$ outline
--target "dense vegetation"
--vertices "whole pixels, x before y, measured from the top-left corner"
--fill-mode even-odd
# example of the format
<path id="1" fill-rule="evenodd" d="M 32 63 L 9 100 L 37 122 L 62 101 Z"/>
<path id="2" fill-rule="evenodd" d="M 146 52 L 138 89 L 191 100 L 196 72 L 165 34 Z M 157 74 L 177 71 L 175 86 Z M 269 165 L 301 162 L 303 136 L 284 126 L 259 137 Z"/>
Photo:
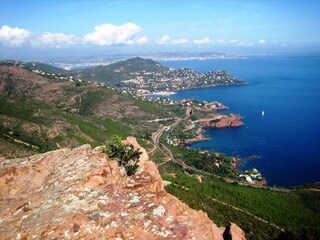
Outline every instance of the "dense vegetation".
<path id="1" fill-rule="evenodd" d="M 237 177 L 236 172 L 231 169 L 232 161 L 230 157 L 227 157 L 222 154 L 216 154 L 212 152 L 203 152 L 199 153 L 199 151 L 181 146 L 173 147 L 172 145 L 171 149 L 175 158 L 183 160 L 186 164 L 204 172 L 213 174 L 226 177 L 233 177 L 231 178 Z"/>
<path id="2" fill-rule="evenodd" d="M 303 190 L 294 190 L 278 191 L 249 187 L 226 183 L 211 176 L 203 176 L 204 181 L 201 183 L 193 177 L 180 173 L 175 177 L 164 176 L 164 179 L 171 181 L 173 184 L 167 187 L 167 191 L 173 194 L 193 208 L 197 209 L 201 209 L 208 213 L 209 217 L 218 225 L 225 225 L 230 222 L 234 222 L 240 226 L 246 233 L 247 239 L 272 239 L 289 236 L 294 239 L 319 239 L 320 213 L 320 196 L 318 192 Z M 259 219 L 253 217 L 258 215 Z M 212 200 L 217 199 L 218 201 Z"/>
<path id="3" fill-rule="evenodd" d="M 107 118 L 86 117 L 67 113 L 48 105 L 35 103 L 31 104 L 26 104 L 22 101 L 14 100 L 10 101 L 3 97 L 0 97 L 0 139 L 8 141 L 9 139 L 4 135 L 9 135 L 13 138 L 33 145 L 37 147 L 35 150 L 22 144 L 11 142 L 16 146 L 28 151 L 35 152 L 43 152 L 56 149 L 59 146 L 75 146 L 80 144 L 89 143 L 94 146 L 100 145 L 105 142 L 106 137 L 116 134 L 123 137 L 128 135 L 133 132 L 128 126 L 120 122 Z M 9 157 L 12 156 L 8 151 L 0 151 Z M 54 128 L 60 128 L 59 133 L 54 132 Z"/>

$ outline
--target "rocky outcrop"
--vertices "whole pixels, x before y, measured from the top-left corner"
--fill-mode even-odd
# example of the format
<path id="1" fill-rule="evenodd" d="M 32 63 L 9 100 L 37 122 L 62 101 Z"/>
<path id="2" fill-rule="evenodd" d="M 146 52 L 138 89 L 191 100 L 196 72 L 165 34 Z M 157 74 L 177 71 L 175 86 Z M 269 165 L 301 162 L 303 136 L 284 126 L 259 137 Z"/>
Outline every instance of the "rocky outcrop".
<path id="1" fill-rule="evenodd" d="M 233 223 L 232 223 L 224 229 L 223 236 L 225 240 L 246 240 L 244 231 L 235 224 Z"/>
<path id="2" fill-rule="evenodd" d="M 223 239 L 222 234 L 217 227 L 204 212 L 191 209 L 175 197 L 167 193 L 164 189 L 163 183 L 156 166 L 153 162 L 148 160 L 148 155 L 143 148 L 138 171 L 133 177 L 123 176 L 116 161 L 112 161 L 98 149 L 93 149 L 88 145 L 84 145 L 75 149 L 62 149 L 32 156 L 27 158 L 0 160 L 0 239 Z M 129 138 L 126 140 L 138 148 L 139 146 L 134 138 Z"/>
<path id="3" fill-rule="evenodd" d="M 211 139 L 207 137 L 206 137 L 202 128 L 200 128 L 194 133 L 196 133 L 196 137 L 189 139 L 187 139 L 183 140 L 183 144 L 189 144 L 193 143 L 198 142 L 209 140 Z"/>
<path id="4" fill-rule="evenodd" d="M 217 128 L 232 127 L 238 127 L 244 125 L 244 124 L 241 120 L 242 117 L 240 115 L 234 114 L 231 114 L 227 115 L 216 116 L 214 120 L 202 122 L 202 126 L 205 127 L 213 127 Z"/>

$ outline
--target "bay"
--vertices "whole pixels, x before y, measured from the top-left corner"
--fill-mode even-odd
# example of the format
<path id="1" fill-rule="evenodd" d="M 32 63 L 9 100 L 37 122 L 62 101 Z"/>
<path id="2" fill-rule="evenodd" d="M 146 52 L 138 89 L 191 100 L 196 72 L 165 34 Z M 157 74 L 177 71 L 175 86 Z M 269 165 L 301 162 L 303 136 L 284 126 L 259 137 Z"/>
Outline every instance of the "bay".
<path id="1" fill-rule="evenodd" d="M 242 157 L 241 170 L 255 168 L 259 169 L 270 185 L 292 186 L 300 184 L 320 181 L 320 57 L 295 57 L 282 55 L 280 56 L 250 56 L 242 59 L 217 59 L 200 61 L 196 60 L 176 61 L 166 61 L 161 63 L 174 68 L 188 68 L 205 73 L 210 70 L 225 70 L 239 79 L 247 81 L 249 85 L 241 86 L 226 86 L 185 90 L 180 91 L 175 95 L 169 97 L 173 99 L 192 98 L 209 101 L 219 101 L 230 107 L 226 112 L 239 113 L 244 116 L 245 125 L 238 128 L 206 129 L 206 133 L 212 140 L 191 144 L 195 148 L 218 151 L 230 155 Z M 257 156 L 253 160 L 251 156 Z M 261 115 L 264 110 L 265 116 Z"/>

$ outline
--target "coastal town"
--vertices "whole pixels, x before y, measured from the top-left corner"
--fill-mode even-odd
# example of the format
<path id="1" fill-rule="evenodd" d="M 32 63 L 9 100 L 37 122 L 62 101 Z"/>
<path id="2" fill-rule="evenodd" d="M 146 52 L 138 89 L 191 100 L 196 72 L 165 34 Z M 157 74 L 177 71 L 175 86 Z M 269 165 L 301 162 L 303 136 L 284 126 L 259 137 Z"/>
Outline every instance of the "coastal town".
<path id="1" fill-rule="evenodd" d="M 148 72 L 144 71 L 132 73 L 131 79 L 121 81 L 120 88 L 127 91 L 132 92 L 137 92 L 141 94 L 156 94 L 160 92 L 167 93 L 185 89 L 200 88 L 213 86 L 228 85 L 242 85 L 246 82 L 237 79 L 234 77 L 230 76 L 227 72 L 218 70 L 214 71 L 210 71 L 207 73 L 202 73 L 189 69 L 175 69 L 171 68 L 167 71 L 161 72 Z M 122 69 L 117 69 L 117 71 L 122 71 Z"/>

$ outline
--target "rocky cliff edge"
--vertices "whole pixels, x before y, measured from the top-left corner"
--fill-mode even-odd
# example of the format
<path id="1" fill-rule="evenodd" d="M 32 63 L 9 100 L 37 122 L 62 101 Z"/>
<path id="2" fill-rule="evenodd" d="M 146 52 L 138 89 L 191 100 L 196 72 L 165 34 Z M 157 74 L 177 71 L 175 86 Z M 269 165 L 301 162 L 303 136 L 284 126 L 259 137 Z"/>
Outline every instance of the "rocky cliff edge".
<path id="1" fill-rule="evenodd" d="M 133 177 L 123 176 L 116 161 L 111 160 L 98 149 L 93 149 L 88 145 L 84 145 L 75 149 L 62 149 L 19 159 L 1 160 L 0 167 L 0 239 L 157 239 L 223 239 L 223 233 L 207 216 L 204 212 L 191 209 L 175 197 L 167 193 L 164 189 L 163 182 L 155 164 L 149 160 L 146 151 L 142 148 L 138 171 Z M 134 138 L 130 137 L 125 140 L 136 147 L 140 147 Z"/>

